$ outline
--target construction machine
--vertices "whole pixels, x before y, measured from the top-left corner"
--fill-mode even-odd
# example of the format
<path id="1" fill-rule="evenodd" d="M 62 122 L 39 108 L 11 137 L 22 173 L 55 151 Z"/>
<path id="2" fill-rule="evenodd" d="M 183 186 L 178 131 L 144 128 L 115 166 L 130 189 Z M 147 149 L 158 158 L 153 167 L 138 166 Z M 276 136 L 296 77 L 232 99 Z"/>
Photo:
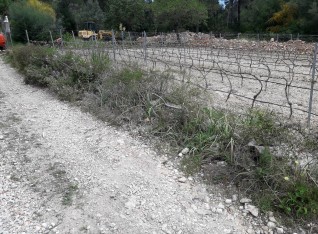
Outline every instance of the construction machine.
<path id="1" fill-rule="evenodd" d="M 83 30 L 79 30 L 78 34 L 79 38 L 82 38 L 84 40 L 96 40 L 98 35 L 97 36 L 96 29 L 96 24 L 93 22 L 85 22 L 84 24 L 84 28 Z"/>
<path id="2" fill-rule="evenodd" d="M 112 36 L 112 31 L 102 30 L 97 31 L 96 24 L 93 22 L 85 22 L 84 25 L 84 29 L 79 31 L 78 34 L 79 38 L 81 38 L 84 40 L 111 40 Z"/>

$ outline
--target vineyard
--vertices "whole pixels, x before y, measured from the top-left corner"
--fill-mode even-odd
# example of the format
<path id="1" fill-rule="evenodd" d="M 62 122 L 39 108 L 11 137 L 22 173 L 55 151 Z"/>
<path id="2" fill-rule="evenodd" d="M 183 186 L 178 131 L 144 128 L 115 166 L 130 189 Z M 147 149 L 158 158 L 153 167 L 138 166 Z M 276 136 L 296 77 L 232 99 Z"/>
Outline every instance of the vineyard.
<path id="1" fill-rule="evenodd" d="M 315 43 L 306 43 L 300 40 L 289 40 L 285 42 L 277 42 L 274 37 L 270 41 L 260 40 L 250 40 L 237 38 L 228 40 L 223 38 L 215 38 L 208 34 L 182 33 L 178 35 L 174 34 L 161 34 L 149 37 L 144 33 L 140 35 L 127 34 L 122 40 L 116 40 L 114 36 L 110 42 L 69 40 L 63 43 L 62 49 L 70 49 L 76 51 L 84 57 L 93 52 L 107 53 L 109 57 L 117 63 L 127 65 L 133 63 L 138 64 L 144 69 L 167 71 L 173 74 L 176 81 L 183 82 L 203 90 L 211 94 L 212 100 L 208 100 L 212 105 L 238 112 L 250 107 L 258 107 L 265 108 L 294 121 L 303 123 L 318 122 L 318 102 L 316 82 L 317 78 L 314 53 L 315 49 Z"/>

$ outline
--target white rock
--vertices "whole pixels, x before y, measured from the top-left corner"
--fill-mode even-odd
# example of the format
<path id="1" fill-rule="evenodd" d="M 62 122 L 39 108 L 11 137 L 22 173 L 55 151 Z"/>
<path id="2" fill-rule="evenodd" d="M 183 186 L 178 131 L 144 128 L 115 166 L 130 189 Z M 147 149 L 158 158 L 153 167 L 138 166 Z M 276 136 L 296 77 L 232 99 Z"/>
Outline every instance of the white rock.
<path id="1" fill-rule="evenodd" d="M 200 215 L 209 215 L 212 213 L 208 210 L 200 209 L 197 209 L 196 212 Z"/>
<path id="2" fill-rule="evenodd" d="M 188 153 L 189 152 L 189 148 L 185 147 L 187 148 L 184 148 L 181 152 L 183 155 Z"/>
<path id="3" fill-rule="evenodd" d="M 216 213 L 220 213 L 219 214 L 223 212 L 223 209 L 219 208 L 217 208 L 216 211 Z"/>
<path id="4" fill-rule="evenodd" d="M 251 213 L 254 217 L 258 217 L 259 213 L 259 209 L 256 207 L 252 205 L 246 205 L 245 209 Z"/>
<path id="5" fill-rule="evenodd" d="M 182 177 L 178 179 L 178 182 L 183 183 L 184 183 L 188 180 L 187 179 L 186 177 Z"/>
<path id="6" fill-rule="evenodd" d="M 109 227 L 113 228 L 117 226 L 116 225 L 115 223 L 111 223 L 110 222 Z"/>
<path id="7" fill-rule="evenodd" d="M 228 164 L 224 161 L 219 161 L 218 163 L 217 161 L 217 166 L 226 166 Z"/>
<path id="8" fill-rule="evenodd" d="M 232 200 L 230 199 L 226 199 L 225 202 L 227 204 L 231 204 L 232 202 Z"/>
<path id="9" fill-rule="evenodd" d="M 284 229 L 282 228 L 277 227 L 276 230 L 277 234 L 283 234 L 284 233 Z"/>
<path id="10" fill-rule="evenodd" d="M 240 201 L 240 203 L 250 203 L 253 201 L 251 199 L 247 198 L 242 198 Z"/>
<path id="11" fill-rule="evenodd" d="M 233 233 L 231 229 L 224 229 L 224 233 L 226 234 L 230 234 Z"/>
<path id="12" fill-rule="evenodd" d="M 276 223 L 277 222 L 275 218 L 276 217 L 269 217 L 269 221 Z"/>
<path id="13" fill-rule="evenodd" d="M 181 153 L 179 153 L 178 156 L 181 157 L 184 155 Z"/>
<path id="14" fill-rule="evenodd" d="M 4 136 L 2 135 L 0 135 L 0 140 L 3 140 L 4 138 Z"/>
<path id="15" fill-rule="evenodd" d="M 46 223 L 42 223 L 42 227 L 47 228 L 48 226 L 48 224 Z"/>
<path id="16" fill-rule="evenodd" d="M 237 194 L 233 194 L 235 195 L 232 195 L 232 201 L 237 201 L 238 197 Z"/>
<path id="17" fill-rule="evenodd" d="M 223 209 L 225 209 L 225 206 L 221 203 L 219 203 L 218 206 L 218 208 Z"/>
<path id="18" fill-rule="evenodd" d="M 276 225 L 274 222 L 269 221 L 267 224 L 267 226 L 269 229 L 273 229 L 277 226 Z"/>

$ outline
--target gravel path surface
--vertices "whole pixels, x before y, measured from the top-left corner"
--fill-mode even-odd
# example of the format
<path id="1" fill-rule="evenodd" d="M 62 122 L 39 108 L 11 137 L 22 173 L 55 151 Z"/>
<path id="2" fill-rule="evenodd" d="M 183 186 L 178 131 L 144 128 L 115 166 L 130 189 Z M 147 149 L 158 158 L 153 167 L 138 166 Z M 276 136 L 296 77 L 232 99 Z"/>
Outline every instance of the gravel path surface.
<path id="1" fill-rule="evenodd" d="M 246 233 L 247 229 L 252 234 L 250 224 L 235 205 L 225 204 L 225 198 L 220 195 L 220 188 L 205 186 L 186 178 L 169 163 L 164 155 L 159 155 L 139 139 L 135 139 L 126 132 L 117 130 L 72 106 L 57 100 L 44 90 L 24 85 L 20 76 L 0 59 L 0 233 L 146 233 Z"/>

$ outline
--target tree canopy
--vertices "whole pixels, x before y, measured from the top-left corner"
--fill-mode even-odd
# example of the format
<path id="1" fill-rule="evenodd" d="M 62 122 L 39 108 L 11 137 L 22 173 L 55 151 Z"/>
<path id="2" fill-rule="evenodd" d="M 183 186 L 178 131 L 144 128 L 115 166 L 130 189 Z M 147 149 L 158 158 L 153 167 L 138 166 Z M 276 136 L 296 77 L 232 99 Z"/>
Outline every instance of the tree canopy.
<path id="1" fill-rule="evenodd" d="M 206 6 L 201 2 L 197 0 L 156 0 L 153 4 L 153 8 L 155 19 L 156 27 L 162 30 L 174 30 L 178 31 L 181 29 L 187 29 L 193 27 L 197 27 L 202 24 L 205 24 L 208 17 L 208 11 Z"/>
<path id="2" fill-rule="evenodd" d="M 318 0 L 225 0 L 224 5 L 220 4 L 219 0 L 0 0 L 0 15 L 3 20 L 4 15 L 9 15 L 9 19 L 14 19 L 16 23 L 19 16 L 23 18 L 26 16 L 21 14 L 22 8 L 29 17 L 30 22 L 37 18 L 39 14 L 46 18 L 43 22 L 51 22 L 57 28 L 62 28 L 69 31 L 72 30 L 76 31 L 82 28 L 83 22 L 88 21 L 93 21 L 97 24 L 99 29 L 111 29 L 118 30 L 121 24 L 126 30 L 133 31 L 176 31 L 189 30 L 193 31 L 234 32 L 265 33 L 263 32 L 286 33 L 318 34 Z M 19 21 L 22 25 L 14 24 L 17 27 L 26 27 L 26 23 Z M 34 13 L 37 17 L 30 17 Z"/>

